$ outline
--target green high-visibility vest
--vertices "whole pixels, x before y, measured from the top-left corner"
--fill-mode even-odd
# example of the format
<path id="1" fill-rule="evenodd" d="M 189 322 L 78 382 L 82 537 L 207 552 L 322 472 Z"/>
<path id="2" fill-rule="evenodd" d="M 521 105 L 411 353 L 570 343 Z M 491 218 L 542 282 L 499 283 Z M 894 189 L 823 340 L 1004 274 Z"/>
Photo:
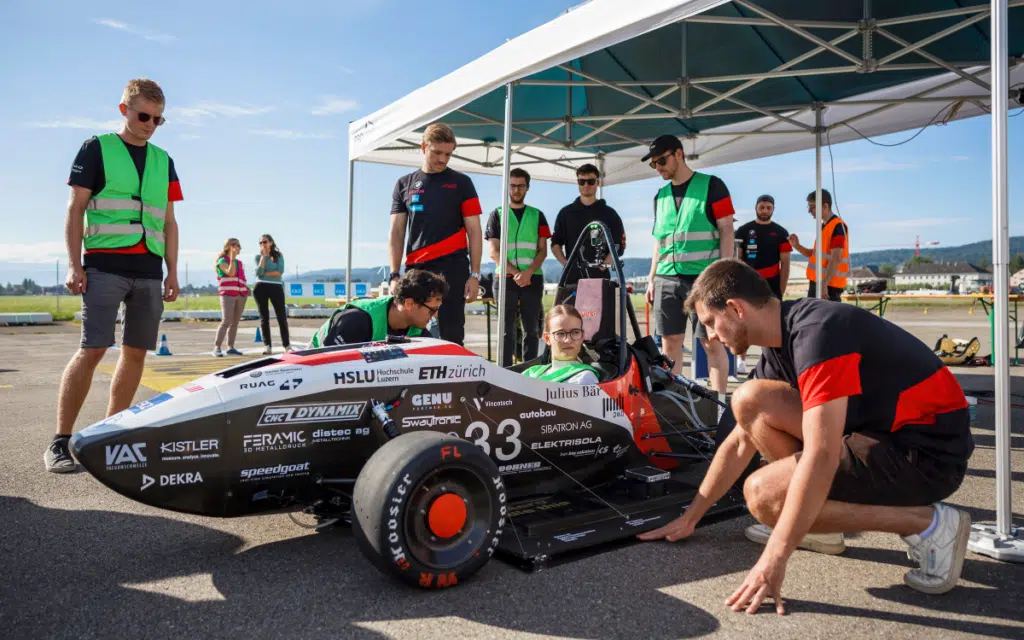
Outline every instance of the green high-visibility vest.
<path id="1" fill-rule="evenodd" d="M 86 249 L 110 249 L 134 246 L 145 236 L 147 250 L 163 258 L 165 251 L 164 228 L 168 198 L 170 161 L 167 152 L 151 143 L 146 144 L 146 161 L 141 182 L 136 167 L 124 143 L 116 133 L 98 135 L 101 150 L 105 180 L 104 188 L 90 199 L 87 205 L 84 244 Z"/>
<path id="2" fill-rule="evenodd" d="M 540 211 L 530 206 L 526 206 L 521 220 L 514 215 L 508 219 L 508 242 L 507 249 L 509 262 L 521 270 L 527 269 L 536 257 L 539 238 L 539 231 Z M 499 206 L 497 210 L 499 223 L 503 208 Z"/>
<path id="3" fill-rule="evenodd" d="M 664 185 L 657 195 L 656 218 L 653 232 L 658 248 L 657 275 L 698 275 L 721 256 L 718 228 L 707 219 L 706 207 L 710 178 L 707 174 L 694 172 L 680 207 L 676 207 L 671 182 Z"/>
<path id="4" fill-rule="evenodd" d="M 331 317 L 315 333 L 308 348 L 318 348 L 323 346 L 334 317 L 345 310 L 355 308 L 365 311 L 371 316 L 372 333 L 369 341 L 382 341 L 386 339 L 388 332 L 387 311 L 394 296 L 385 296 L 372 299 L 365 299 L 355 300 L 334 311 Z M 422 335 L 423 331 L 419 327 L 411 326 L 407 329 L 406 337 L 414 337 Z"/>
<path id="5" fill-rule="evenodd" d="M 563 366 L 551 372 L 552 364 L 547 364 L 535 365 L 524 371 L 523 375 L 533 378 L 553 382 L 563 382 L 582 372 L 587 371 L 591 372 L 600 379 L 600 375 L 598 371 L 591 366 L 583 363 L 578 362 Z"/>

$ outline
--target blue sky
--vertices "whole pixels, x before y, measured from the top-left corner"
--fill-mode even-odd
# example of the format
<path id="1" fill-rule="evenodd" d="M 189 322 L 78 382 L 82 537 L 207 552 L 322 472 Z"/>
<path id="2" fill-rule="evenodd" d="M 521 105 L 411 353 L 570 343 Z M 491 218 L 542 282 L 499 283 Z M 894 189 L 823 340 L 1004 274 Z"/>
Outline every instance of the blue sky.
<path id="1" fill-rule="evenodd" d="M 347 125 L 528 30 L 556 17 L 577 0 L 523 0 L 514 4 L 438 1 L 425 5 L 406 0 L 177 2 L 173 4 L 7 0 L 0 25 L 0 79 L 7 99 L 0 102 L 0 126 L 8 150 L 0 156 L 0 187 L 6 193 L 0 242 L 0 283 L 32 276 L 40 283 L 52 283 L 56 259 L 64 270 L 63 223 L 70 163 L 85 138 L 117 128 L 117 105 L 126 80 L 143 75 L 161 82 L 168 99 L 167 122 L 153 139 L 174 157 L 186 200 L 176 208 L 181 230 L 180 276 L 198 284 L 211 280 L 213 258 L 228 236 L 239 236 L 246 254 L 254 252 L 259 233 L 272 233 L 285 253 L 291 271 L 343 266 L 347 240 L 345 230 Z M 838 208 L 850 224 L 854 252 L 913 242 L 915 236 L 949 246 L 991 238 L 989 120 L 977 119 L 931 128 L 907 145 L 887 150 L 862 141 L 836 145 L 833 150 Z M 808 242 L 813 231 L 803 200 L 815 183 L 812 151 L 712 169 L 727 182 L 738 210 L 737 224 L 751 219 L 755 197 L 767 191 L 777 198 L 776 220 Z M 360 164 L 356 193 L 356 266 L 376 266 L 384 263 L 391 190 L 402 168 Z M 651 199 L 659 184 L 652 180 L 605 189 L 605 197 L 627 223 L 628 256 L 649 256 Z M 1011 233 L 1024 233 L 1020 161 L 1024 138 L 1024 117 L 1010 119 Z M 558 209 L 577 195 L 575 186 L 534 184 L 528 200 L 546 212 L 552 225 Z M 499 178 L 473 177 L 487 212 L 501 199 Z M 883 137 L 884 143 L 905 139 L 910 133 Z M 825 186 L 832 182 L 826 153 Z"/>

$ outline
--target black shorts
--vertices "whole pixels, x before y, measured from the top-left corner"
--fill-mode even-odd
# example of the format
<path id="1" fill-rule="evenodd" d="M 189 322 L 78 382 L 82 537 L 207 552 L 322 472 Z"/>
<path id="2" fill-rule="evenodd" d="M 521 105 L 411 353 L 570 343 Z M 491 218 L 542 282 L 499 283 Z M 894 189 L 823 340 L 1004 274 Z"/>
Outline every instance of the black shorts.
<path id="1" fill-rule="evenodd" d="M 654 283 L 655 318 L 657 334 L 662 336 L 681 335 L 685 334 L 687 322 L 693 327 L 694 335 L 698 338 L 707 339 L 707 329 L 698 320 L 696 312 L 685 313 L 684 308 L 684 303 L 697 276 L 686 277 L 682 276 L 656 276 Z"/>
<path id="2" fill-rule="evenodd" d="M 844 289 L 836 287 L 828 286 L 825 293 L 825 298 L 832 301 L 841 302 L 841 296 L 844 290 Z M 817 297 L 817 293 L 816 282 L 812 281 L 809 284 L 807 297 L 812 298 Z"/>
<path id="3" fill-rule="evenodd" d="M 777 274 L 777 275 L 766 278 L 765 279 L 769 286 L 772 292 L 775 297 L 781 300 L 782 299 L 781 282 L 781 276 Z"/>
<path id="4" fill-rule="evenodd" d="M 967 466 L 965 458 L 962 463 L 932 455 L 927 450 L 902 444 L 894 434 L 882 431 L 866 431 L 844 435 L 840 463 L 827 498 L 840 502 L 884 506 L 927 506 L 945 499 L 958 489 L 964 478 Z M 802 452 L 797 452 L 797 460 Z"/>

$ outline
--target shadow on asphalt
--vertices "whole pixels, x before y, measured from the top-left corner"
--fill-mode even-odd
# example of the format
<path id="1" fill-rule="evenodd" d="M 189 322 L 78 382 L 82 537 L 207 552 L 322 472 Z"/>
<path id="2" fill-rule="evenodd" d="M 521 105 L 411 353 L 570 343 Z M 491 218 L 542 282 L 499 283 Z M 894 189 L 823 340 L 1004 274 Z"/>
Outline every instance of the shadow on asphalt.
<path id="1" fill-rule="evenodd" d="M 41 507 L 25 499 L 0 496 L 0 562 L 6 575 L 0 586 L 0 626 L 8 637 L 130 637 L 165 638 L 200 637 L 386 637 L 359 625 L 454 616 L 502 630 L 575 637 L 699 637 L 719 629 L 718 619 L 706 610 L 657 591 L 666 586 L 711 578 L 751 567 L 759 551 L 743 542 L 714 547 L 705 539 L 712 527 L 698 531 L 696 544 L 635 544 L 610 561 L 583 560 L 529 575 L 494 560 L 473 579 L 454 589 L 431 593 L 404 586 L 378 572 L 360 553 L 348 530 L 340 528 L 306 536 L 297 528 L 295 538 L 243 550 L 242 538 L 191 522 L 153 516 L 94 510 L 73 511 Z M 199 602 L 124 586 L 190 576 L 210 573 L 218 595 Z M 209 579 L 195 579 L 209 590 Z M 610 565 L 621 570 L 609 574 Z"/>

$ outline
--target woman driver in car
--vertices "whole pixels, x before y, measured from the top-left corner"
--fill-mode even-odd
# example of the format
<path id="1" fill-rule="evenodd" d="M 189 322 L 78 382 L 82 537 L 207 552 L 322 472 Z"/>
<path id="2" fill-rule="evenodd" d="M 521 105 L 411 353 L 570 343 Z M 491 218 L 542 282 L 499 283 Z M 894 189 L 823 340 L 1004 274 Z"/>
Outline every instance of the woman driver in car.
<path id="1" fill-rule="evenodd" d="M 524 371 L 523 375 L 547 381 L 575 384 L 597 384 L 599 379 L 597 370 L 590 366 L 579 361 L 579 355 L 584 338 L 583 319 L 579 313 L 573 306 L 563 304 L 552 307 L 545 317 L 543 339 L 551 347 L 551 363 L 533 366 Z"/>

